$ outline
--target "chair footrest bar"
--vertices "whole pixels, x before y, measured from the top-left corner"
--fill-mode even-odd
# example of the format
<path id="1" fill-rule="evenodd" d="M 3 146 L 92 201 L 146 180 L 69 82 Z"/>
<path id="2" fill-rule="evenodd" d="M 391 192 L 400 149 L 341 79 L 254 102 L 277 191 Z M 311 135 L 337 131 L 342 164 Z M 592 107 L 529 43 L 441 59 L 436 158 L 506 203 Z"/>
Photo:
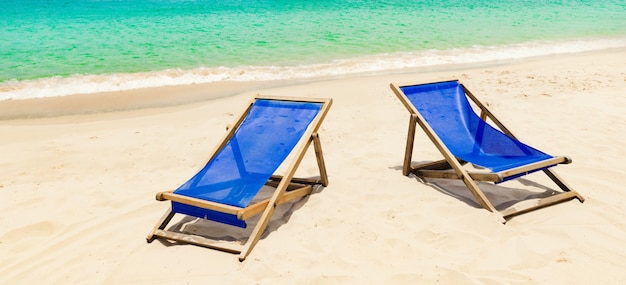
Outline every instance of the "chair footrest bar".
<path id="1" fill-rule="evenodd" d="M 568 201 L 574 199 L 578 199 L 582 201 L 580 196 L 577 192 L 573 191 L 569 191 L 558 194 L 553 195 L 549 197 L 538 200 L 536 204 L 530 206 L 524 207 L 518 209 L 513 206 L 502 211 L 501 212 L 505 220 L 507 220 L 515 216 L 519 215 L 542 208 Z"/>
<path id="2" fill-rule="evenodd" d="M 245 208 L 238 214 L 238 219 L 245 220 L 258 214 L 262 212 L 267 206 L 269 202 L 269 198 L 265 200 L 261 201 L 251 205 Z M 312 192 L 312 186 L 306 186 L 287 192 L 277 199 L 276 204 L 277 206 L 285 203 L 297 198 L 305 196 Z"/>
<path id="3" fill-rule="evenodd" d="M 411 172 L 420 177 L 434 178 L 449 179 L 460 179 L 461 176 L 455 172 L 451 170 L 450 171 L 446 170 L 447 171 L 439 170 L 431 170 L 423 169 L 425 170 L 417 169 L 412 169 Z"/>
<path id="4" fill-rule="evenodd" d="M 243 247 L 241 244 L 237 244 L 233 242 L 222 242 L 209 239 L 200 236 L 194 235 L 185 234 L 162 230 L 155 230 L 154 235 L 168 240 L 172 240 L 185 243 L 192 244 L 209 248 L 221 250 L 226 252 L 235 253 L 240 253 Z"/>
<path id="5" fill-rule="evenodd" d="M 452 169 L 452 166 L 445 160 L 440 160 L 438 161 L 428 162 L 419 164 L 412 167 L 412 170 L 445 170 Z"/>
<path id="6" fill-rule="evenodd" d="M 416 169 L 411 171 L 413 173 L 418 176 L 423 177 L 433 178 L 452 179 L 460 179 L 461 176 L 452 170 L 431 170 L 423 169 L 425 170 Z M 468 175 L 473 179 L 478 181 L 497 182 L 502 181 L 502 176 L 497 173 L 486 173 L 472 172 L 468 172 Z"/>
<path id="7" fill-rule="evenodd" d="M 309 185 L 323 184 L 321 179 L 305 178 L 299 178 L 293 177 L 290 182 L 293 183 Z M 282 179 L 284 177 L 277 175 L 272 175 L 270 178 L 270 180 L 274 181 L 278 181 Z"/>

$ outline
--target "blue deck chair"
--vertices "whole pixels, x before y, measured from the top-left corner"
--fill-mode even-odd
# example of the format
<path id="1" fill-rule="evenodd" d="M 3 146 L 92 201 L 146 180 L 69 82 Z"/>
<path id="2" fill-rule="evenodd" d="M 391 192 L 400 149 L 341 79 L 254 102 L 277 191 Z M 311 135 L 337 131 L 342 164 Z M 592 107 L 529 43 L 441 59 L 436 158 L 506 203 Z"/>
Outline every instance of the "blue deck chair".
<path id="1" fill-rule="evenodd" d="M 458 80 L 412 85 L 402 85 L 390 84 L 391 88 L 410 113 L 410 120 L 403 169 L 403 175 L 415 174 L 419 177 L 454 179 L 461 179 L 481 206 L 492 212 L 498 212 L 479 188 L 475 181 L 498 183 L 517 178 L 535 171 L 542 171 L 565 192 L 560 193 L 538 200 L 536 204 L 520 208 L 510 207 L 500 212 L 505 220 L 517 215 L 576 198 L 583 203 L 584 198 L 571 188 L 550 168 L 559 164 L 572 163 L 569 157 L 552 156 L 521 142 L 467 89 Z M 416 123 L 421 127 L 443 156 L 443 160 L 411 166 Z M 463 167 L 467 162 L 489 171 L 475 171 Z M 480 115 L 475 112 L 468 98 L 473 102 Z M 487 119 L 491 120 L 496 127 L 487 123 Z"/>
<path id="2" fill-rule="evenodd" d="M 243 261 L 258 241 L 267 225 L 276 206 L 312 193 L 312 186 L 319 185 L 326 186 L 328 182 L 320 141 L 317 132 L 326 114 L 332 103 L 332 99 L 311 99 L 256 96 L 251 100 L 243 113 L 229 130 L 221 142 L 214 150 L 205 166 L 178 189 L 157 193 L 157 200 L 171 200 L 171 207 L 164 215 L 147 238 L 148 243 L 157 237 L 240 254 L 238 260 Z M 259 214 L 261 215 L 249 238 L 243 244 L 215 240 L 200 236 L 164 229 L 176 213 L 245 228 L 246 220 Z M 313 143 L 318 166 L 320 171 L 320 178 L 297 178 L 293 177 L 311 142 Z M 253 199 L 265 185 L 275 188 L 271 198 L 253 203 Z M 283 173 L 275 174 L 282 164 Z"/>

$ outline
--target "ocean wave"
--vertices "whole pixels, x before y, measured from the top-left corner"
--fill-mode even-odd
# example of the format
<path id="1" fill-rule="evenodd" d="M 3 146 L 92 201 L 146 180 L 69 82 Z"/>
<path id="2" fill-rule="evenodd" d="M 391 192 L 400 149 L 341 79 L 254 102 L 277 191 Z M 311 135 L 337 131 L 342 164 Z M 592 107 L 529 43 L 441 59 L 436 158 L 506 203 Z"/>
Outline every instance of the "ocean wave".
<path id="1" fill-rule="evenodd" d="M 0 83 L 0 100 L 14 100 L 61 96 L 136 89 L 141 88 L 229 81 L 254 81 L 308 79 L 318 77 L 339 76 L 367 72 L 379 72 L 385 70 L 409 69 L 457 64 L 462 64 L 514 60 L 532 57 L 581 52 L 626 47 L 626 37 L 621 38 L 572 40 L 557 42 L 532 42 L 501 46 L 477 46 L 469 48 L 459 48 L 444 50 L 432 50 L 398 53 L 389 53 L 335 60 L 326 63 L 286 66 L 241 66 L 236 68 L 224 67 L 209 68 L 205 67 L 188 70 L 176 69 L 148 72 L 99 75 L 75 75 L 67 77 L 56 77 L 23 81 L 11 80 Z"/>

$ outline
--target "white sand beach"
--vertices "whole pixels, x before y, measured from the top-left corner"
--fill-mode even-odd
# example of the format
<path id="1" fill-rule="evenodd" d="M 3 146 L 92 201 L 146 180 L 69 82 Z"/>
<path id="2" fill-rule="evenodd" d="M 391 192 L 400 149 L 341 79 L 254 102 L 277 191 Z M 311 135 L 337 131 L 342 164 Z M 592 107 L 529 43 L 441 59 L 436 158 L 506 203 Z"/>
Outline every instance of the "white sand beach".
<path id="1" fill-rule="evenodd" d="M 626 284 L 626 199 L 624 159 L 626 155 L 626 50 L 621 49 L 480 65 L 398 71 L 313 80 L 308 82 L 250 83 L 242 87 L 235 83 L 180 86 L 55 98 L 0 102 L 0 271 L 1 284 Z M 251 97 L 256 94 L 327 98 L 335 100 L 319 132 L 331 184 L 296 202 L 279 206 L 266 232 L 245 261 L 239 262 L 236 255 L 196 246 L 157 241 L 147 244 L 145 238 L 170 203 L 155 201 L 155 193 L 176 188 L 203 166 L 209 154 Z M 571 156 L 574 163 L 553 168 L 587 200 L 583 203 L 574 200 L 519 216 L 503 225 L 497 216 L 481 208 L 461 182 L 426 184 L 412 176 L 401 175 L 409 114 L 389 88 L 389 83 L 417 83 L 458 78 L 523 141 L 550 154 Z M 539 173 L 495 186 L 484 185 L 488 197 L 499 207 L 542 191 L 558 188 Z M 440 160 L 438 152 L 418 127 L 413 161 Z M 201 233 L 214 230 L 214 235 L 238 238 L 239 233 L 207 222 L 189 220 L 186 225 Z M 305 175 L 317 175 L 314 157 L 308 155 L 299 170 Z M 160 98 L 146 107 L 140 103 L 153 96 Z"/>

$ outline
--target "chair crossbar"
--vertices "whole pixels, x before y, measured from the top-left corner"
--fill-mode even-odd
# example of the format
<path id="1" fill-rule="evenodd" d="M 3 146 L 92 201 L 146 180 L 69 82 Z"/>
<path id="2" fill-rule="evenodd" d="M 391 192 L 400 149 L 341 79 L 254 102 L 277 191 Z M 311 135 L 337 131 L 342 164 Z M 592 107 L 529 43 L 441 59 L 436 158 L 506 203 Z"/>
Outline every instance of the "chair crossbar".
<path id="1" fill-rule="evenodd" d="M 535 210 L 547 207 L 575 199 L 581 200 L 582 198 L 579 194 L 573 191 L 566 192 L 562 192 L 542 199 L 537 200 L 536 204 L 529 206 L 517 208 L 518 207 L 513 206 L 501 211 L 504 219 L 507 220 L 511 219 L 512 217 L 527 213 Z"/>
<path id="2" fill-rule="evenodd" d="M 205 247 L 219 250 L 231 253 L 239 254 L 243 249 L 243 245 L 238 243 L 232 242 L 228 242 L 218 241 L 210 239 L 200 236 L 196 235 L 192 235 L 186 234 L 163 230 L 155 230 L 154 235 L 168 240 L 172 240 L 184 243 L 192 244 Z"/>

